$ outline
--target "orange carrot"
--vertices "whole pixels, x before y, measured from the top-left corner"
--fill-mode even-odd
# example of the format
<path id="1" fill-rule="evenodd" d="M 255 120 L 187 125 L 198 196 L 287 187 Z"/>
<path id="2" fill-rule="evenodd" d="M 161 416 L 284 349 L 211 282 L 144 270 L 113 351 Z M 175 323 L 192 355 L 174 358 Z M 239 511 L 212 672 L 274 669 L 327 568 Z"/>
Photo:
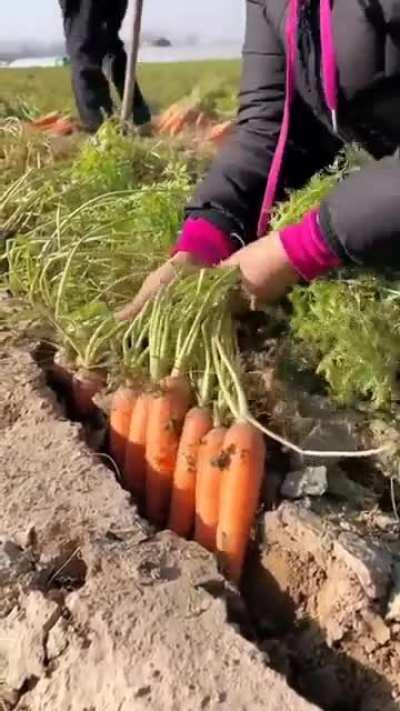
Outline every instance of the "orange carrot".
<path id="1" fill-rule="evenodd" d="M 163 130 L 164 126 L 171 118 L 175 116 L 178 111 L 180 111 L 180 107 L 178 103 L 174 103 L 168 108 L 156 119 L 156 123 L 159 129 Z"/>
<path id="2" fill-rule="evenodd" d="M 169 132 L 171 136 L 176 136 L 180 133 L 185 129 L 195 124 L 197 116 L 196 112 L 190 108 L 186 108 L 177 118 L 175 123 L 171 127 Z"/>
<path id="3" fill-rule="evenodd" d="M 205 408 L 196 407 L 191 409 L 187 414 L 184 423 L 177 456 L 177 460 L 173 478 L 172 495 L 168 528 L 183 537 L 188 537 L 193 528 L 195 512 L 195 494 L 198 453 L 202 439 L 212 427 L 212 417 L 210 411 Z"/>
<path id="4" fill-rule="evenodd" d="M 217 553 L 222 570 L 233 583 L 239 583 L 252 524 L 257 509 L 264 470 L 266 450 L 263 435 L 251 425 L 245 422 L 237 422 L 228 431 L 224 440 L 223 449 L 223 455 L 226 459 L 222 473 L 220 499 L 219 518 L 217 532 Z"/>
<path id="5" fill-rule="evenodd" d="M 46 128 L 54 124 L 59 120 L 60 116 L 59 112 L 53 112 L 39 117 L 31 121 L 31 126 L 39 128 Z"/>
<path id="6" fill-rule="evenodd" d="M 201 443 L 198 456 L 195 500 L 195 531 L 194 538 L 198 543 L 211 552 L 216 552 L 216 535 L 218 522 L 221 478 L 221 470 L 223 462 L 221 455 L 223 443 L 227 432 L 225 427 L 216 427 L 208 432 Z"/>
<path id="7" fill-rule="evenodd" d="M 168 128 L 167 128 L 169 136 L 174 137 L 178 135 L 182 129 L 185 119 L 183 114 L 181 114 L 176 117 L 168 124 Z"/>
<path id="8" fill-rule="evenodd" d="M 58 136 L 68 136 L 77 131 L 77 124 L 70 119 L 64 117 L 60 117 L 53 125 L 48 126 L 48 132 Z"/>
<path id="9" fill-rule="evenodd" d="M 128 489 L 139 498 L 143 497 L 145 493 L 146 465 L 146 436 L 149 405 L 151 397 L 146 393 L 141 393 L 133 407 L 128 436 L 125 459 L 124 472 L 125 481 Z"/>
<path id="10" fill-rule="evenodd" d="M 233 127 L 231 121 L 225 121 L 227 122 L 220 123 L 213 126 L 207 133 L 205 137 L 205 140 L 216 143 L 220 142 L 227 136 L 231 133 Z"/>
<path id="11" fill-rule="evenodd" d="M 171 375 L 164 378 L 161 383 L 162 388 L 172 399 L 172 403 L 174 414 L 174 419 L 182 424 L 189 408 L 192 395 L 189 383 L 185 376 L 177 375 Z"/>
<path id="12" fill-rule="evenodd" d="M 93 397 L 103 389 L 104 385 L 104 378 L 98 373 L 90 371 L 78 371 L 74 376 L 72 382 L 72 387 L 73 405 L 78 417 L 84 418 L 93 416 L 97 408 L 93 401 Z"/>
<path id="13" fill-rule="evenodd" d="M 135 393 L 132 389 L 125 387 L 120 387 L 113 395 L 111 406 L 110 419 L 110 454 L 121 471 L 122 472 L 124 465 L 130 425 L 133 408 L 136 397 Z"/>
<path id="14" fill-rule="evenodd" d="M 190 403 L 189 387 L 184 377 L 168 378 L 164 381 L 164 390 L 161 394 L 152 396 L 149 405 L 146 439 L 146 506 L 148 518 L 156 524 L 161 525 L 165 523 L 169 508 L 173 476 L 175 468 L 180 436 L 184 419 Z"/>
<path id="15" fill-rule="evenodd" d="M 176 106 L 174 111 L 170 111 L 172 112 L 159 124 L 159 130 L 164 133 L 168 133 L 180 115 L 182 110 L 181 107 Z"/>

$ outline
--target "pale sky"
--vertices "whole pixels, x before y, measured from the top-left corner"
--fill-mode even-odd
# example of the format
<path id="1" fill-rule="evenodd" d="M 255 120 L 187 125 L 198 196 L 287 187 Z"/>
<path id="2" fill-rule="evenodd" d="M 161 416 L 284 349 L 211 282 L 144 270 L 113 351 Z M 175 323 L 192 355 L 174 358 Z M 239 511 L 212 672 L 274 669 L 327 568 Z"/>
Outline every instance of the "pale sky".
<path id="1" fill-rule="evenodd" d="M 144 0 L 144 30 L 172 36 L 182 36 L 194 33 L 205 40 L 235 40 L 242 39 L 243 33 L 245 0 L 185 0 Z M 62 33 L 58 0 L 0 0 L 2 5 L 0 27 L 0 52 L 2 42 L 25 39 L 45 42 L 60 38 Z"/>

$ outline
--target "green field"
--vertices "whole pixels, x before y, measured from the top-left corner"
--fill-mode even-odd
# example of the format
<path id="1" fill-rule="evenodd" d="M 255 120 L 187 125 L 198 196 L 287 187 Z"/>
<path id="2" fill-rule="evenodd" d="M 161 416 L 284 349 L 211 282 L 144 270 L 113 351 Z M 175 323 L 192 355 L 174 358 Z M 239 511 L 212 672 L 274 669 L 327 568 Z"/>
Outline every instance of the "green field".
<path id="1" fill-rule="evenodd" d="M 193 62 L 166 64 L 149 64 L 141 65 L 139 75 L 140 83 L 153 111 L 157 112 L 193 90 L 194 86 L 207 87 L 211 85 L 222 84 L 233 89 L 238 86 L 240 70 L 240 62 L 235 60 L 230 61 L 219 60 L 215 61 Z M 69 113 L 75 111 L 70 82 L 70 68 L 48 68 L 44 69 L 0 69 L 0 102 L 15 106 L 22 101 L 37 108 L 41 112 L 58 110 Z"/>

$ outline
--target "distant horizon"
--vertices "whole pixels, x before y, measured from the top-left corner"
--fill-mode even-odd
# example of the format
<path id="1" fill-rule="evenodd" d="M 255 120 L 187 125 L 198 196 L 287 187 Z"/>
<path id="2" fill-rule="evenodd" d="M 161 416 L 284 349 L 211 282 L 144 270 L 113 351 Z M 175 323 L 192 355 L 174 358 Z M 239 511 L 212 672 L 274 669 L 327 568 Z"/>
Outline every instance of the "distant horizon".
<path id="1" fill-rule="evenodd" d="M 197 37 L 202 44 L 230 43 L 243 41 L 245 1 L 241 0 L 232 3 L 232 0 L 202 0 L 201 5 L 188 3 L 188 0 L 170 0 L 168 5 L 160 4 L 158 0 L 144 0 L 143 33 L 158 36 L 165 36 L 173 42 L 180 42 L 186 38 Z M 61 13 L 57 0 L 41 0 L 33 6 L 31 0 L 19 0 L 2 9 L 2 20 L 0 28 L 0 54 L 12 44 L 29 44 L 37 41 L 46 45 L 57 43 L 63 39 Z M 131 1 L 121 34 L 124 41 L 129 35 L 129 27 L 133 5 Z"/>
<path id="2" fill-rule="evenodd" d="M 189 44 L 194 44 L 202 47 L 222 45 L 222 46 L 231 45 L 240 45 L 242 41 L 237 38 L 224 38 L 224 39 L 196 37 L 195 41 L 191 38 L 186 36 L 178 37 L 173 39 L 166 33 L 144 33 L 142 44 L 148 44 L 160 38 L 164 38 L 170 41 L 173 46 L 186 46 Z M 45 41 L 27 37 L 14 40 L 0 40 L 0 54 L 4 49 L 17 48 L 27 46 L 43 48 L 64 44 L 64 37 L 57 37 Z M 126 42 L 127 36 L 121 38 Z"/>
<path id="3" fill-rule="evenodd" d="M 217 59 L 239 59 L 242 53 L 242 42 L 236 41 L 227 41 L 219 42 L 212 40 L 192 42 L 182 40 L 182 42 L 174 42 L 169 46 L 162 47 L 146 42 L 141 45 L 139 52 L 139 63 L 157 63 L 187 61 L 197 61 Z M 37 66 L 41 66 L 40 61 L 60 59 L 67 56 L 66 48 L 62 40 L 58 40 L 48 45 L 38 42 L 22 41 L 0 46 L 0 61 L 7 64 L 22 60 L 30 60 L 39 62 Z"/>

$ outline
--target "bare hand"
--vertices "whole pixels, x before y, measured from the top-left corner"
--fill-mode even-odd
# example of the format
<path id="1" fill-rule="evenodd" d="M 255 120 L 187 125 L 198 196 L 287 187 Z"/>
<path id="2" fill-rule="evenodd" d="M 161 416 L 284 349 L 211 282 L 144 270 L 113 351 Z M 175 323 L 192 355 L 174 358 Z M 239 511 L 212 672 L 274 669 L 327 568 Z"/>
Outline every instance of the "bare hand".
<path id="1" fill-rule="evenodd" d="M 263 303 L 271 303 L 282 297 L 290 286 L 299 281 L 299 276 L 292 266 L 281 243 L 279 234 L 273 232 L 267 236 L 249 244 L 221 263 L 220 267 L 238 267 L 241 272 L 243 287 L 251 297 Z M 129 320 L 138 314 L 148 300 L 154 298 L 161 289 L 170 283 L 176 276 L 178 267 L 191 271 L 200 269 L 204 266 L 191 254 L 184 252 L 179 252 L 146 278 L 139 292 L 130 304 L 115 315 L 121 320 Z"/>
<path id="2" fill-rule="evenodd" d="M 147 302 L 156 296 L 159 291 L 173 281 L 177 274 L 178 269 L 184 269 L 188 271 L 195 271 L 201 269 L 203 265 L 192 255 L 186 252 L 179 252 L 148 276 L 143 283 L 139 291 L 133 301 L 121 310 L 116 313 L 116 318 L 120 320 L 129 320 L 135 317 L 142 309 Z"/>
<path id="3" fill-rule="evenodd" d="M 285 293 L 289 287 L 299 281 L 299 276 L 290 263 L 283 247 L 278 233 L 272 232 L 267 236 L 251 243 L 238 251 L 219 265 L 223 267 L 239 267 L 241 274 L 243 287 L 250 296 L 263 303 L 270 303 L 280 299 Z"/>

